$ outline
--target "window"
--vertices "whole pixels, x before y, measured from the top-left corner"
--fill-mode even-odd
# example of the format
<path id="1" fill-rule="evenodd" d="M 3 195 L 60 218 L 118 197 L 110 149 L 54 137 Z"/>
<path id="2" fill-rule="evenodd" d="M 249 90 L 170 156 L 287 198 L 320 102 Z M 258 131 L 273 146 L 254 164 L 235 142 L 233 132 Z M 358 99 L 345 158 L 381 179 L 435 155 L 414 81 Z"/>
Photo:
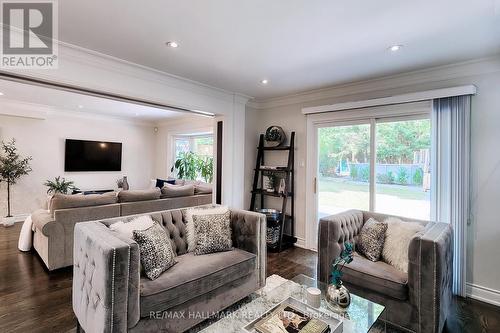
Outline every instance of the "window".
<path id="1" fill-rule="evenodd" d="M 420 219 L 430 219 L 430 179 L 431 175 L 430 164 L 431 129 L 430 119 L 426 116 L 413 116 L 409 117 L 386 119 L 369 119 L 351 124 L 330 125 L 318 128 L 318 173 L 317 177 L 318 193 L 318 217 L 334 214 L 350 209 L 359 209 Z"/>
<path id="2" fill-rule="evenodd" d="M 174 160 L 180 157 L 180 154 L 184 152 L 192 152 L 202 157 L 213 157 L 213 135 L 204 135 L 182 136 L 176 136 L 174 141 L 175 143 L 175 151 Z"/>

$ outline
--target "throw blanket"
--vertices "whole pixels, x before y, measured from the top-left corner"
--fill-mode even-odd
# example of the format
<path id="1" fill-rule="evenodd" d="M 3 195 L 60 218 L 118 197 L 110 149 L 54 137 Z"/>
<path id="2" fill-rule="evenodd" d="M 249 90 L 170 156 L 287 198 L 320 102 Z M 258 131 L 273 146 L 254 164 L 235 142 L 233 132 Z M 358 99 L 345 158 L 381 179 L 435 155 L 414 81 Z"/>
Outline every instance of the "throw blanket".
<path id="1" fill-rule="evenodd" d="M 32 226 L 32 222 L 31 215 L 26 218 L 26 219 L 23 224 L 20 234 L 18 244 L 18 249 L 21 251 L 30 251 L 32 246 L 33 239 Z"/>

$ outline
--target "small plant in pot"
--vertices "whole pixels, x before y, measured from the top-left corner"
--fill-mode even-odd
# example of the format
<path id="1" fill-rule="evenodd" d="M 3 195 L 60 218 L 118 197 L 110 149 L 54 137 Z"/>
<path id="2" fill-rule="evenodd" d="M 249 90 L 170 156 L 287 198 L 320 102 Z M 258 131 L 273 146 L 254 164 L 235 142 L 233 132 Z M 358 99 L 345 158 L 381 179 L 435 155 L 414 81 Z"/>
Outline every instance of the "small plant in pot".
<path id="1" fill-rule="evenodd" d="M 326 295 L 328 305 L 337 310 L 345 310 L 349 306 L 351 301 L 351 297 L 349 292 L 347 288 L 343 285 L 341 278 L 342 278 L 342 270 L 345 265 L 353 261 L 353 244 L 348 242 L 344 244 L 344 249 L 341 251 L 340 256 L 335 259 L 332 265 L 331 283 L 328 287 Z"/>
<path id="2" fill-rule="evenodd" d="M 75 186 L 73 181 L 66 181 L 66 179 L 59 176 L 52 180 L 47 180 L 43 185 L 48 187 L 47 194 L 49 195 L 53 195 L 57 193 L 66 194 L 70 191 L 80 190 Z"/>

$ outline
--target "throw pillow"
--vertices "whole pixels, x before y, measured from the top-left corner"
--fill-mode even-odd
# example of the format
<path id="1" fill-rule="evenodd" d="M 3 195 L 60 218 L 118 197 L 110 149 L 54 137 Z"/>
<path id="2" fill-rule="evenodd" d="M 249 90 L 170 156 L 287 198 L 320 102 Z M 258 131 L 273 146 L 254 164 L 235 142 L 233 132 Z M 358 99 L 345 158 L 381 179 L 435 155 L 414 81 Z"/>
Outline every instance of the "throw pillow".
<path id="1" fill-rule="evenodd" d="M 232 250 L 231 227 L 230 211 L 225 212 L 227 213 L 221 214 L 193 215 L 193 219 L 195 230 L 196 245 L 194 253 L 195 255 L 199 255 Z"/>
<path id="2" fill-rule="evenodd" d="M 133 219 L 128 222 L 120 221 L 114 223 L 109 226 L 110 230 L 117 232 L 121 234 L 125 237 L 132 239 L 134 230 L 139 230 L 143 231 L 153 226 L 154 222 L 150 215 L 144 215 Z"/>
<path id="3" fill-rule="evenodd" d="M 140 260 L 146 276 L 153 281 L 165 271 L 176 264 L 175 257 L 169 238 L 164 228 L 155 222 L 151 227 L 145 230 L 133 230 L 133 239 L 139 244 Z"/>
<path id="4" fill-rule="evenodd" d="M 196 236 L 194 223 L 193 218 L 194 215 L 222 214 L 223 214 L 229 211 L 228 207 L 222 206 L 218 206 L 214 207 L 214 206 L 209 205 L 205 206 L 190 208 L 182 211 L 184 220 L 186 225 L 186 236 L 188 247 L 187 251 L 192 253 L 195 249 L 196 245 L 196 241 L 195 236 Z"/>
<path id="5" fill-rule="evenodd" d="M 195 194 L 195 190 L 193 185 L 174 185 L 166 183 L 165 183 L 161 190 L 163 199 L 164 198 L 177 197 L 187 196 L 191 196 Z"/>
<path id="6" fill-rule="evenodd" d="M 383 249 L 385 236 L 387 225 L 385 222 L 380 222 L 372 218 L 371 218 L 365 222 L 358 236 L 357 242 L 356 244 L 358 252 L 364 255 L 368 259 L 375 262 L 379 260 Z"/>
<path id="7" fill-rule="evenodd" d="M 174 185 L 175 183 L 175 179 L 169 179 L 165 180 L 161 179 L 156 179 L 155 187 L 162 189 L 165 184 L 170 184 Z"/>
<path id="8" fill-rule="evenodd" d="M 195 194 L 211 194 L 213 190 L 213 188 L 212 184 L 206 183 L 201 182 L 200 184 L 195 184 L 194 187 Z"/>
<path id="9" fill-rule="evenodd" d="M 387 227 L 385 242 L 382 253 L 382 258 L 385 262 L 406 273 L 408 272 L 408 251 L 410 242 L 414 235 L 423 230 L 424 226 L 416 222 L 404 222 L 400 219 L 391 217 L 386 219 Z"/>

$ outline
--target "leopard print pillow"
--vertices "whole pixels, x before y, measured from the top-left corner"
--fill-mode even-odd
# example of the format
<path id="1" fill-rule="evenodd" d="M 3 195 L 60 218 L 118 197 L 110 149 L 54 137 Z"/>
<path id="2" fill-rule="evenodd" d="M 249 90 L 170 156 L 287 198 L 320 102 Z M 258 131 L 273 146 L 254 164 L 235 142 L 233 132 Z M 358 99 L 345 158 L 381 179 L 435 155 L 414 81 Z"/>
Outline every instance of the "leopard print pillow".
<path id="1" fill-rule="evenodd" d="M 221 214 L 193 215 L 193 219 L 195 230 L 196 246 L 194 252 L 195 255 L 199 255 L 231 250 L 232 248 L 232 241 L 231 237 L 232 233 L 231 227 L 230 210 L 225 213 Z"/>
<path id="2" fill-rule="evenodd" d="M 164 228 L 156 222 L 151 227 L 145 230 L 133 230 L 133 239 L 139 244 L 140 260 L 144 270 L 145 274 L 149 279 L 154 280 L 160 276 L 165 271 L 176 264 L 174 252 L 168 236 Z"/>
<path id="3" fill-rule="evenodd" d="M 358 237 L 356 245 L 358 252 L 364 255 L 368 259 L 375 262 L 379 260 L 381 256 L 383 250 L 385 239 L 385 235 L 387 228 L 387 223 L 383 222 L 379 222 L 372 218 L 370 218 L 363 226 Z"/>

